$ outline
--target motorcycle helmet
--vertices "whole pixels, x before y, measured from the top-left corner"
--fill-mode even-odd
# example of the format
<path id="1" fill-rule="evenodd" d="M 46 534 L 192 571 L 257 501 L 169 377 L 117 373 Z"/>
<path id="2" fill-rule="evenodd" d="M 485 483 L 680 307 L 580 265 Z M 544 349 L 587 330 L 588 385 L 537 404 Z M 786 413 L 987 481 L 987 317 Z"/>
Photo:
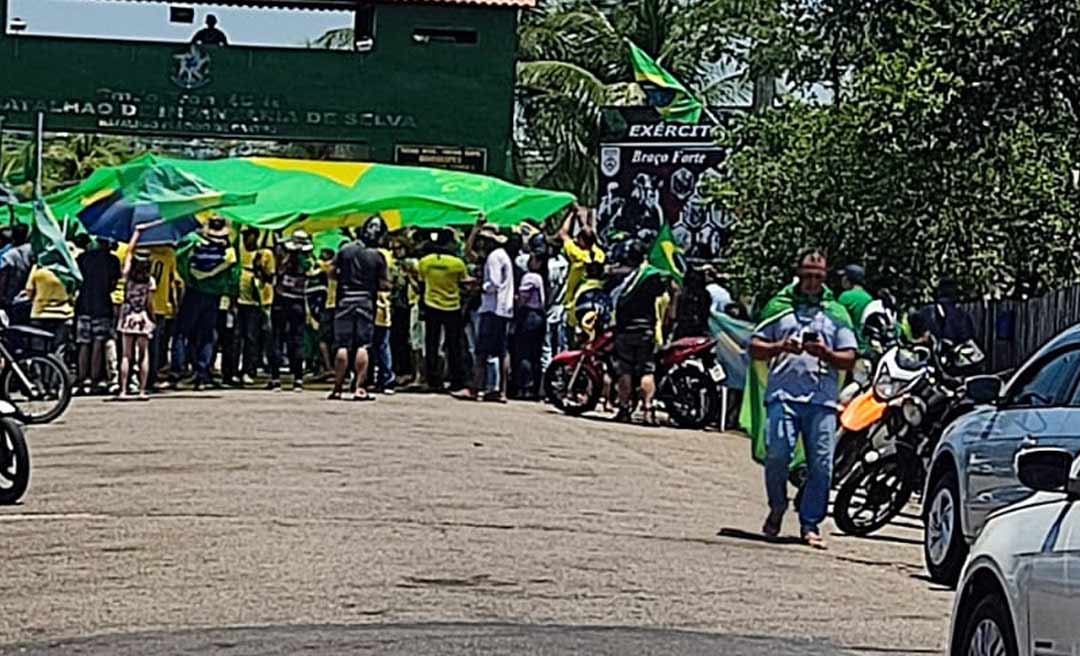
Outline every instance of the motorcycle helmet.
<path id="1" fill-rule="evenodd" d="M 360 231 L 359 237 L 362 242 L 370 248 L 378 247 L 383 239 L 389 232 L 388 227 L 384 219 L 380 216 L 376 215 L 371 217 L 365 222 Z"/>

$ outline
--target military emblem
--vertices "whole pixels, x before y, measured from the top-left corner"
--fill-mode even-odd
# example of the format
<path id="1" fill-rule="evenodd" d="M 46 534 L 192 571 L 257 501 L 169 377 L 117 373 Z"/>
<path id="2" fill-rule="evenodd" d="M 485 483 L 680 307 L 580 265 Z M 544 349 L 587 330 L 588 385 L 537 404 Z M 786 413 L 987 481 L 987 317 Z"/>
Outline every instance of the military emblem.
<path id="1" fill-rule="evenodd" d="M 193 44 L 187 51 L 173 56 L 177 66 L 176 71 L 171 79 L 175 85 L 187 90 L 198 89 L 210 83 L 210 55 L 205 49 Z"/>

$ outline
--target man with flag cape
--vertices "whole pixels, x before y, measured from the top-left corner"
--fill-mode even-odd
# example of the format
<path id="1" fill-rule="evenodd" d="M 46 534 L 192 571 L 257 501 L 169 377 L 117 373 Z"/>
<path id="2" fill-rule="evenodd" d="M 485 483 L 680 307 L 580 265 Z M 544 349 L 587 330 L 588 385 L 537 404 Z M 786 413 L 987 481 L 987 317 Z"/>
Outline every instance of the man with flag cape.
<path id="1" fill-rule="evenodd" d="M 629 421 L 632 384 L 636 378 L 639 382 L 646 422 L 656 423 L 652 403 L 656 392 L 655 377 L 655 354 L 666 304 L 665 300 L 672 282 L 681 282 L 685 273 L 678 247 L 671 238 L 670 228 L 665 226 L 648 253 L 645 245 L 635 239 L 628 245 L 624 263 L 628 270 L 623 280 L 611 293 L 614 317 L 615 353 L 619 406 L 616 421 Z"/>
<path id="2" fill-rule="evenodd" d="M 802 540 L 816 548 L 824 548 L 818 525 L 825 518 L 829 493 L 839 393 L 844 372 L 851 369 L 856 359 L 857 343 L 848 314 L 824 285 L 828 269 L 824 256 L 815 251 L 800 258 L 797 282 L 785 288 L 766 305 L 750 346 L 751 363 L 744 395 L 741 422 L 752 438 L 754 460 L 765 465 L 765 475 L 770 511 L 762 531 L 769 538 L 778 537 L 786 508 L 789 469 L 805 461 L 808 473 L 799 510 Z"/>

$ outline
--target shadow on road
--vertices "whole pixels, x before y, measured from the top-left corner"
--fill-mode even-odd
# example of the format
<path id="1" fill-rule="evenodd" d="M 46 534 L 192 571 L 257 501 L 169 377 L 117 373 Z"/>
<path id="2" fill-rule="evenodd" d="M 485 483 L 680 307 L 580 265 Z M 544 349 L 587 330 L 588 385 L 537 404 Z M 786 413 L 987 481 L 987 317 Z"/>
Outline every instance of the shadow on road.
<path id="1" fill-rule="evenodd" d="M 776 538 L 769 538 L 759 533 L 748 532 L 740 529 L 724 527 L 716 534 L 720 537 L 725 537 L 767 544 L 791 544 L 800 545 L 802 541 L 798 538 L 793 536 L 783 536 Z"/>
<path id="2" fill-rule="evenodd" d="M 830 534 L 838 538 L 856 540 L 864 540 L 918 546 L 922 546 L 923 542 L 920 540 L 888 535 L 875 534 L 864 536 L 855 536 L 835 531 Z"/>

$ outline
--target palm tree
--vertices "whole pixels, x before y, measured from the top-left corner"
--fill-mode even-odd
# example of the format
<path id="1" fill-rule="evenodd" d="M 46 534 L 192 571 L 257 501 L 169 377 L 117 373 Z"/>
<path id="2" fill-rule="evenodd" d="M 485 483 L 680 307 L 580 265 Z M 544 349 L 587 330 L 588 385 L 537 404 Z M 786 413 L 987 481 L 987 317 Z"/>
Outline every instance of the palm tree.
<path id="1" fill-rule="evenodd" d="M 727 8 L 731 0 L 556 0 L 525 13 L 519 30 L 518 103 L 514 158 L 516 176 L 526 183 L 573 191 L 585 202 L 596 198 L 596 155 L 602 107 L 645 104 L 643 89 L 631 81 L 633 77 L 625 42 L 630 39 L 686 84 L 707 104 L 746 104 L 752 93 L 752 85 L 741 63 L 740 41 L 732 35 Z"/>

